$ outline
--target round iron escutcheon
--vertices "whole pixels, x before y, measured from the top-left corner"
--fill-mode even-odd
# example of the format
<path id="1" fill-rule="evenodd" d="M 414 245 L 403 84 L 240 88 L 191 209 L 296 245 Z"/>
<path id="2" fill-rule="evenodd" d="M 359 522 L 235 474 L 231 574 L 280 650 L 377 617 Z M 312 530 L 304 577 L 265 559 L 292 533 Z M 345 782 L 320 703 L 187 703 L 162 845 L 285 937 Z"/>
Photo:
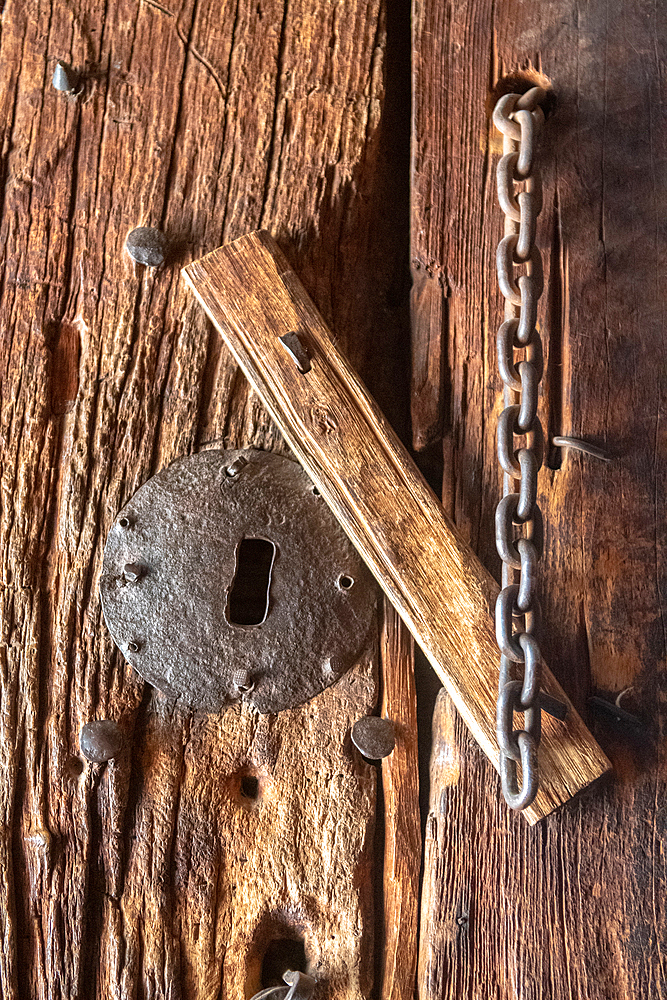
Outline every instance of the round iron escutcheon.
<path id="1" fill-rule="evenodd" d="M 321 497 L 298 463 L 273 453 L 247 449 L 243 451 L 208 451 L 177 461 L 144 484 L 118 516 L 106 541 L 101 589 L 104 616 L 111 635 L 129 663 L 151 684 L 191 708 L 214 712 L 242 698 L 265 714 L 302 704 L 332 684 L 354 664 L 370 642 L 377 596 L 374 580 Z"/>

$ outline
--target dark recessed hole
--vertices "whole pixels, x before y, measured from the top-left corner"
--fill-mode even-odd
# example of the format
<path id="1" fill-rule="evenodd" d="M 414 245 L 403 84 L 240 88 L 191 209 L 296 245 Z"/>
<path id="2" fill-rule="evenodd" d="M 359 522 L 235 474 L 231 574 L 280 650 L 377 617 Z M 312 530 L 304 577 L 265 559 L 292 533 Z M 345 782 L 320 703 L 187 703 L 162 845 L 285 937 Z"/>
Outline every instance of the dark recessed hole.
<path id="1" fill-rule="evenodd" d="M 338 585 L 340 589 L 347 590 L 351 589 L 354 584 L 354 578 L 344 574 L 339 577 L 338 581 Z"/>
<path id="2" fill-rule="evenodd" d="M 320 496 L 320 492 L 318 488 L 315 486 L 313 486 L 312 491 L 312 493 L 316 496 Z"/>
<path id="3" fill-rule="evenodd" d="M 119 523 L 120 527 L 124 528 L 128 528 L 129 527 L 131 523 L 130 519 L 126 516 L 122 516 L 119 520 Z"/>
<path id="4" fill-rule="evenodd" d="M 268 616 L 271 575 L 277 547 L 269 540 L 258 538 L 243 538 L 237 547 L 235 575 L 229 595 L 226 610 L 227 621 L 234 625 L 254 626 L 262 624 Z"/>
<path id="5" fill-rule="evenodd" d="M 70 779 L 76 779 L 82 775 L 84 768 L 84 762 L 78 757 L 74 756 L 70 756 L 64 766 L 64 772 L 66 777 Z"/>
<path id="6" fill-rule="evenodd" d="M 257 800 L 259 793 L 259 781 L 257 777 L 250 775 L 246 775 L 242 777 L 240 787 L 240 792 L 243 797 L 252 800 Z"/>
<path id="7" fill-rule="evenodd" d="M 289 970 L 307 973 L 304 941 L 299 939 L 282 938 L 271 941 L 268 946 L 262 963 L 261 982 L 262 989 L 279 985 L 284 986 L 283 973 Z"/>

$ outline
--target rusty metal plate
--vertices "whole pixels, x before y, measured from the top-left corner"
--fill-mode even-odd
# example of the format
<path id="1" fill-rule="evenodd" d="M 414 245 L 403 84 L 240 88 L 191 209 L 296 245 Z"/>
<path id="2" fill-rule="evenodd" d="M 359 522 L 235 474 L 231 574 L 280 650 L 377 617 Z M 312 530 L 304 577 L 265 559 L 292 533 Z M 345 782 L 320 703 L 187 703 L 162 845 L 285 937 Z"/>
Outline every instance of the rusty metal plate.
<path id="1" fill-rule="evenodd" d="M 263 713 L 272 713 L 304 703 L 334 682 L 356 662 L 370 641 L 375 618 L 376 584 L 334 517 L 299 465 L 276 454 L 249 449 L 242 451 L 209 451 L 177 461 L 144 484 L 116 519 L 106 542 L 101 589 L 103 611 L 109 631 L 128 662 L 150 683 L 190 707 L 214 712 L 243 698 Z"/>

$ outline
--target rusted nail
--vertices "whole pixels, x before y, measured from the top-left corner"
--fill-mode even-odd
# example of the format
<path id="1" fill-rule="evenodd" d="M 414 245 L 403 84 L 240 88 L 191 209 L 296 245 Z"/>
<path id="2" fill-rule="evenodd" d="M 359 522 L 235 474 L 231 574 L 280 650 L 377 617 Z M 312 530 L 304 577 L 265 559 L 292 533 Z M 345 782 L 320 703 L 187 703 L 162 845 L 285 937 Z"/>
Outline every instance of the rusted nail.
<path id="1" fill-rule="evenodd" d="M 232 679 L 234 685 L 239 692 L 246 693 L 253 691 L 254 683 L 250 674 L 247 670 L 241 669 L 234 672 Z"/>
<path id="2" fill-rule="evenodd" d="M 561 721 L 565 721 L 568 713 L 568 708 L 567 704 L 557 699 L 543 691 L 540 691 L 540 706 L 543 711 L 555 718 Z"/>
<path id="3" fill-rule="evenodd" d="M 145 567 L 140 564 L 135 562 L 126 564 L 123 569 L 123 574 L 126 581 L 134 583 L 138 581 L 145 572 Z"/>
<path id="4" fill-rule="evenodd" d="M 288 984 L 290 988 L 284 1000 L 309 1000 L 317 984 L 317 980 L 307 974 L 297 971 L 287 970 L 283 975 L 284 982 Z"/>
<path id="5" fill-rule="evenodd" d="M 67 63 L 59 60 L 56 64 L 52 79 L 52 86 L 57 90 L 61 92 L 72 94 L 76 93 L 78 88 L 78 76 Z"/>
<path id="6" fill-rule="evenodd" d="M 242 455 L 236 458 L 225 470 L 227 477 L 232 478 L 237 477 L 244 467 L 248 465 L 248 459 Z"/>
<path id="7" fill-rule="evenodd" d="M 585 441 L 571 437 L 565 436 L 554 436 L 552 439 L 552 444 L 558 447 L 572 448 L 590 456 L 609 463 L 611 460 L 610 456 L 602 449 Z"/>
<path id="8" fill-rule="evenodd" d="M 353 742 L 362 755 L 371 760 L 379 760 L 389 755 L 395 747 L 394 727 L 391 721 L 375 716 L 367 716 L 357 721 L 352 729 L 351 736 Z"/>
<path id="9" fill-rule="evenodd" d="M 595 711 L 603 713 L 615 721 L 629 726 L 638 729 L 644 728 L 644 722 L 638 717 L 621 708 L 616 704 L 598 696 L 592 696 L 587 699 L 588 705 Z"/>
<path id="10" fill-rule="evenodd" d="M 309 1000 L 318 981 L 307 974 L 297 971 L 287 970 L 282 977 L 287 986 L 275 986 L 266 988 L 253 996 L 250 1000 Z"/>
<path id="11" fill-rule="evenodd" d="M 307 353 L 296 331 L 284 335 L 279 338 L 282 343 L 294 361 L 300 373 L 305 374 L 311 370 L 311 363 Z"/>
<path id="12" fill-rule="evenodd" d="M 128 234 L 125 245 L 127 252 L 134 261 L 148 267 L 155 268 L 164 264 L 167 244 L 166 235 L 156 228 L 148 227 L 137 227 Z"/>
<path id="13" fill-rule="evenodd" d="M 81 752 L 90 762 L 104 762 L 114 758 L 120 753 L 124 745 L 124 735 L 117 723 L 111 720 L 98 720 L 86 724 L 81 728 L 79 741 Z"/>

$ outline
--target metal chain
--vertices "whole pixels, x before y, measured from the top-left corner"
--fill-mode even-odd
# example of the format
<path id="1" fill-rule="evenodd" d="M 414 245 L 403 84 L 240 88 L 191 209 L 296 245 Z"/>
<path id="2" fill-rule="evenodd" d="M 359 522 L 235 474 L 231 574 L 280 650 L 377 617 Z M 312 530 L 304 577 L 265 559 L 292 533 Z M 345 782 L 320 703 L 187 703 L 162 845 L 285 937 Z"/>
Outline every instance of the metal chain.
<path id="1" fill-rule="evenodd" d="M 503 471 L 503 497 L 497 507 L 495 525 L 497 550 L 503 562 L 501 591 L 496 604 L 496 637 L 501 652 L 497 720 L 501 781 L 506 802 L 514 809 L 523 810 L 536 798 L 539 782 L 537 751 L 541 735 L 540 692 L 542 657 L 534 634 L 538 610 L 536 594 L 537 565 L 542 549 L 542 522 L 537 500 L 537 474 L 543 459 L 543 432 L 537 413 L 538 388 L 543 372 L 542 342 L 536 328 L 537 304 L 543 289 L 542 257 L 535 243 L 536 220 L 542 206 L 541 178 L 534 154 L 545 117 L 540 106 L 547 93 L 537 86 L 523 95 L 507 94 L 497 102 L 492 122 L 503 135 L 503 155 L 497 167 L 498 200 L 505 216 L 505 234 L 497 249 L 498 284 L 505 299 L 505 317 L 497 335 L 498 368 L 504 384 L 504 408 L 498 422 L 497 443 L 498 459 Z M 524 713 L 524 729 L 514 730 L 514 712 Z M 523 665 L 523 679 L 515 678 L 516 665 Z M 518 779 L 517 764 L 521 764 L 521 785 Z M 526 439 L 517 446 L 515 437 Z"/>

